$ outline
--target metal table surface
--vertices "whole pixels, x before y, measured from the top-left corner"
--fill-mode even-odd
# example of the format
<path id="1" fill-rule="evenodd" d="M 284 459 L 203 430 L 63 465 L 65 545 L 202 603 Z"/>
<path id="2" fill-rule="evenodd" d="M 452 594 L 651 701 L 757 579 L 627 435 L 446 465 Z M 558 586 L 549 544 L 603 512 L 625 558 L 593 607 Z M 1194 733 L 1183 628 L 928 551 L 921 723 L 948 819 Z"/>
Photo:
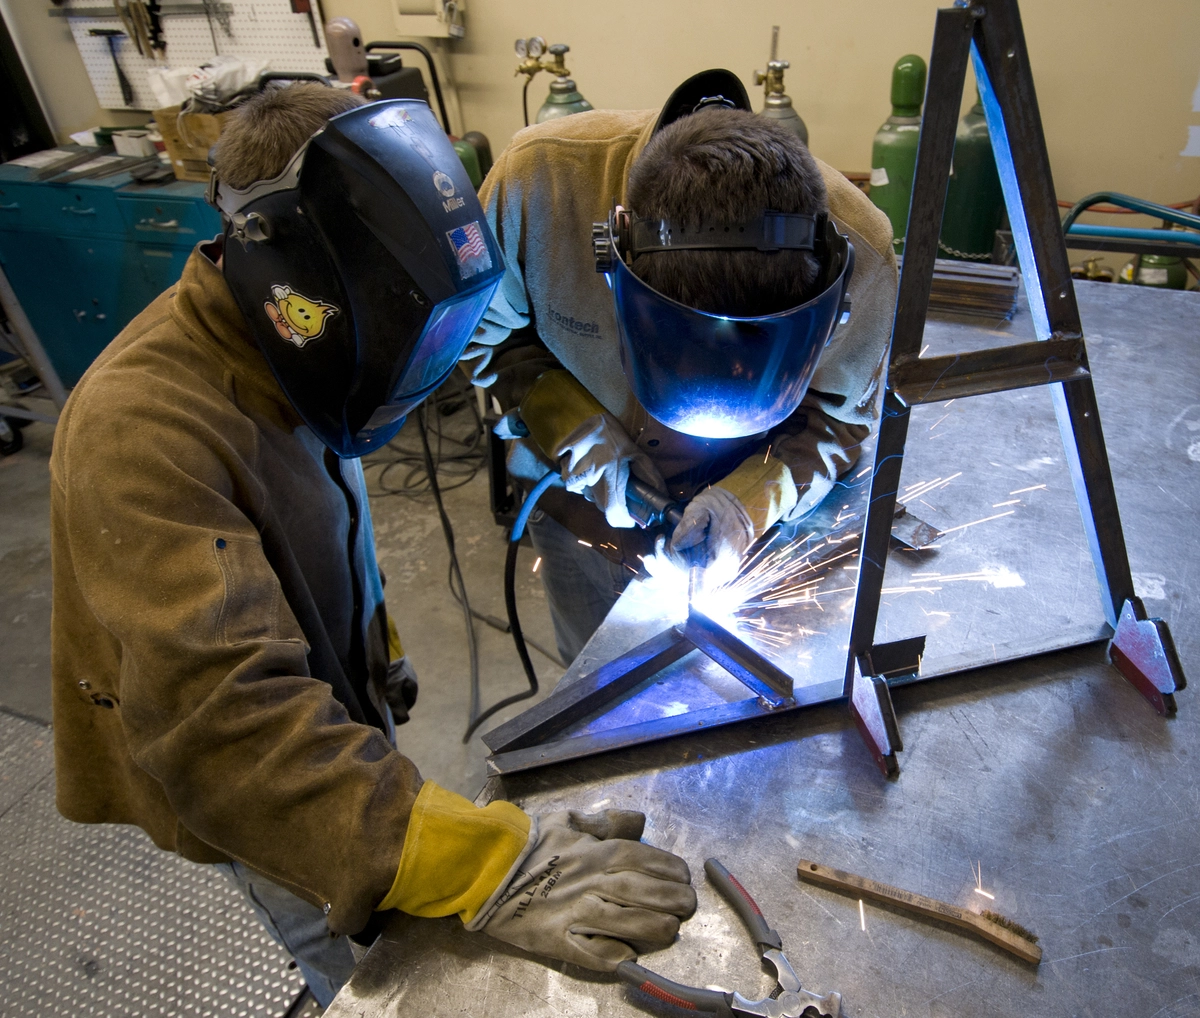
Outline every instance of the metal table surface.
<path id="1" fill-rule="evenodd" d="M 903 478 L 912 508 L 945 533 L 932 550 L 891 555 L 878 639 L 928 634 L 922 677 L 973 666 L 973 671 L 893 690 L 904 744 L 898 781 L 882 780 L 840 702 L 490 780 L 479 800 L 506 796 L 531 812 L 613 806 L 647 812 L 647 841 L 681 854 L 691 866 L 701 904 L 672 949 L 643 958 L 647 967 L 686 984 L 718 986 L 760 998 L 772 987 L 738 918 L 704 883 L 702 860 L 717 855 L 757 897 L 807 988 L 841 991 L 848 1016 L 1200 1015 L 1200 715 L 1185 689 L 1177 718 L 1164 720 L 1103 660 L 1103 644 L 1005 663 L 1005 656 L 1105 633 L 1100 601 L 1046 388 L 916 408 Z M 1200 487 L 1200 295 L 1082 282 L 1077 289 L 1133 572 L 1149 612 L 1169 622 L 1186 671 L 1200 658 L 1197 521 Z M 456 919 L 424 921 L 397 914 L 327 1013 L 331 1016 L 568 1015 L 671 1013 L 606 976 L 539 961 L 484 936 L 465 934 Z M 1037 969 L 959 931 L 868 903 L 860 917 L 858 900 L 797 881 L 798 859 L 808 858 L 964 906 L 993 908 L 1038 933 L 1045 953 Z M 842 676 L 853 574 L 852 557 L 827 574 L 815 599 L 764 615 L 790 642 L 755 644 L 794 675 L 798 690 L 820 701 L 835 693 Z M 589 731 L 746 698 L 746 689 L 690 656 L 646 684 L 627 705 L 576 730 Z M 665 627 L 679 601 L 634 585 L 562 681 L 570 681 Z M 1024 301 L 1012 321 L 988 326 L 938 318 L 927 323 L 926 338 L 933 352 L 1033 338 Z M 853 485 L 831 497 L 825 516 L 861 509 L 862 487 Z M 978 897 L 975 866 L 994 902 Z"/>

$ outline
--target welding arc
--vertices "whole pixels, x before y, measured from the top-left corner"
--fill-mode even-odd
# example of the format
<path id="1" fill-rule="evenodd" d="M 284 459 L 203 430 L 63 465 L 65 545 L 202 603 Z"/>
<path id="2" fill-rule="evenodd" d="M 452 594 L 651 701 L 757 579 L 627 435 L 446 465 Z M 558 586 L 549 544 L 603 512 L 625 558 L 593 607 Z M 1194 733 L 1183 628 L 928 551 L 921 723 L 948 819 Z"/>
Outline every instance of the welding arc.
<path id="1" fill-rule="evenodd" d="M 506 556 L 504 584 L 505 603 L 511 634 L 529 685 L 529 689 L 501 700 L 472 718 L 462 739 L 465 744 L 484 721 L 505 707 L 535 696 L 539 689 L 538 679 L 530 658 L 519 619 L 515 589 L 515 574 L 520 543 L 526 523 L 541 495 L 556 482 L 561 484 L 561 479 L 555 471 L 549 471 L 532 489 L 519 510 L 510 534 Z"/>

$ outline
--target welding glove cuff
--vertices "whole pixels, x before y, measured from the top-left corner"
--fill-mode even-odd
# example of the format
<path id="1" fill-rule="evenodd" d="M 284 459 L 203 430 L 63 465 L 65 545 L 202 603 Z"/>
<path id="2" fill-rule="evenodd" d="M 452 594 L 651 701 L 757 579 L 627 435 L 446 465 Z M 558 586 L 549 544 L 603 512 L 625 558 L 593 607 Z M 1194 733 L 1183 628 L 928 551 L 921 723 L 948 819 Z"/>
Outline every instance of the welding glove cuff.
<path id="1" fill-rule="evenodd" d="M 689 565 L 707 566 L 726 553 L 740 558 L 754 541 L 796 505 L 798 493 L 790 470 L 786 464 L 768 454 L 764 457 L 752 456 L 717 484 L 707 489 L 692 499 L 672 537 L 670 549 L 673 555 Z"/>
<path id="2" fill-rule="evenodd" d="M 428 780 L 422 785 L 411 810 L 400 861 L 392 887 L 376 909 L 397 909 L 420 917 L 436 917 L 458 914 L 465 923 L 475 918 L 483 905 L 510 879 L 516 864 L 528 854 L 534 843 L 532 818 L 510 802 L 495 801 L 482 808 Z"/>
<path id="3" fill-rule="evenodd" d="M 530 952 L 600 971 L 613 971 L 620 962 L 672 944 L 682 920 L 693 915 L 697 902 L 686 863 L 675 855 L 639 842 L 646 817 L 634 811 L 609 810 L 594 814 L 565 811 L 533 818 L 529 850 L 515 865 L 510 878 L 466 926 Z"/>

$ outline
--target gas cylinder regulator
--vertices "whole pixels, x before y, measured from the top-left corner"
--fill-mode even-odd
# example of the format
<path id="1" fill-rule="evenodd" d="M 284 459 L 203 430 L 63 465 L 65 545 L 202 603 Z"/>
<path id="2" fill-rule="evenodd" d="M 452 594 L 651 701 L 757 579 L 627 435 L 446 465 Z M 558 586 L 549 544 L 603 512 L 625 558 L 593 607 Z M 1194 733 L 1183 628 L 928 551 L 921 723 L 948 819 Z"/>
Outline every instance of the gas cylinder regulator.
<path id="1" fill-rule="evenodd" d="M 766 73 L 754 71 L 754 84 L 764 86 L 764 104 L 759 116 L 775 121 L 795 133 L 807 147 L 808 144 L 808 131 L 804 122 L 795 109 L 792 100 L 784 91 L 784 71 L 790 67 L 790 62 L 777 59 L 779 31 L 779 25 L 772 27 L 772 39 Z"/>
<path id="2" fill-rule="evenodd" d="M 557 118 L 591 110 L 592 106 L 580 93 L 565 64 L 565 54 L 571 49 L 568 45 L 560 43 L 547 46 L 543 37 L 535 36 L 528 39 L 516 39 L 514 49 L 521 61 L 516 68 L 515 75 L 526 75 L 522 96 L 525 127 L 529 125 L 527 93 L 533 77 L 543 70 L 549 71 L 554 75 L 547 98 L 538 111 L 534 122 L 541 123 Z"/>

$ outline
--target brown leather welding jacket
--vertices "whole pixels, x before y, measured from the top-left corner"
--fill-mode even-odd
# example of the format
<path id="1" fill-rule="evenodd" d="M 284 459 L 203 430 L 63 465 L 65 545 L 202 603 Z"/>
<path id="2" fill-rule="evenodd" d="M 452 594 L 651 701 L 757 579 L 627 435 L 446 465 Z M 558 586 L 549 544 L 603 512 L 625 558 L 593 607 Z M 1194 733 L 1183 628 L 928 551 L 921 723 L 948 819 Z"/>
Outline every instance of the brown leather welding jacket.
<path id="1" fill-rule="evenodd" d="M 413 803 L 422 783 L 415 765 L 395 750 L 381 691 L 387 668 L 386 622 L 361 465 L 331 454 L 296 415 L 251 339 L 219 268 L 197 248 L 176 287 L 160 296 L 114 340 L 76 386 L 59 421 L 51 462 L 53 707 L 58 809 L 71 821 L 137 824 L 161 847 L 203 864 L 236 859 L 326 910 L 332 931 L 357 932 L 393 884 Z"/>

